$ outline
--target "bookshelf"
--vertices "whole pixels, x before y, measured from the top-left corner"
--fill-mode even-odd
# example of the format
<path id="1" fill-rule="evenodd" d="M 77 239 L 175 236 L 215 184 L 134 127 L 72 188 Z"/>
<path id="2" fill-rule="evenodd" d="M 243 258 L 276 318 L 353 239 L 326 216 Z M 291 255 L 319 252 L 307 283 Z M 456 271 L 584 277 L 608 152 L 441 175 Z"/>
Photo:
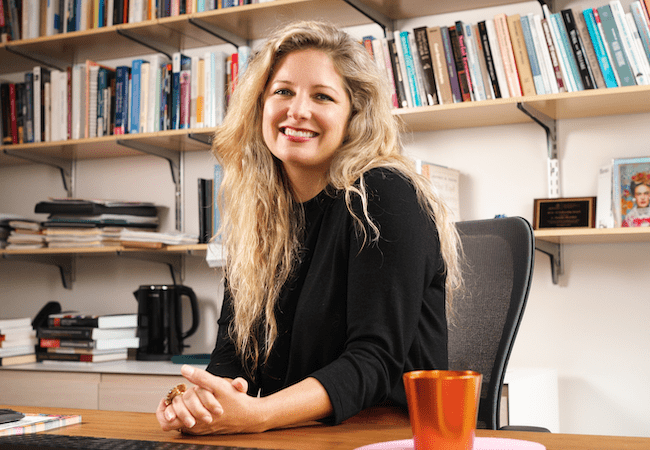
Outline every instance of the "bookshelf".
<path id="1" fill-rule="evenodd" d="M 163 53 L 227 43 L 237 45 L 264 37 L 275 25 L 286 20 L 315 19 L 333 20 L 342 27 L 377 23 L 390 32 L 397 20 L 517 3 L 521 0 L 482 0 L 475 2 L 408 0 L 388 2 L 377 0 L 277 0 L 270 2 L 151 20 L 141 22 L 34 38 L 0 44 L 0 73 L 29 71 L 37 63 L 61 68 L 86 59 L 101 60 L 122 57 L 134 57 L 150 54 L 154 48 Z M 518 106 L 541 113 L 552 121 L 566 119 L 650 112 L 650 86 L 634 86 L 567 93 L 540 95 L 394 110 L 394 114 L 402 121 L 406 132 L 416 132 L 528 123 L 534 120 Z M 194 130 L 177 130 L 52 142 L 1 146 L 0 167 L 42 160 L 71 162 L 86 159 L 113 158 L 148 153 L 150 149 L 159 149 L 159 156 L 171 152 L 176 159 L 180 152 L 207 151 L 213 129 L 202 128 Z M 650 234 L 638 229 L 616 230 L 583 230 L 537 231 L 537 239 L 552 245 L 583 243 L 646 241 Z M 56 250 L 48 249 L 16 252 L 0 251 L 2 258 L 21 256 L 33 258 L 59 256 L 66 258 L 82 254 L 149 254 L 178 255 L 186 251 L 190 254 L 205 252 L 205 245 L 190 250 L 170 247 L 163 250 L 135 251 L 125 248 Z M 178 170 L 178 164 L 172 164 L 172 171 Z"/>

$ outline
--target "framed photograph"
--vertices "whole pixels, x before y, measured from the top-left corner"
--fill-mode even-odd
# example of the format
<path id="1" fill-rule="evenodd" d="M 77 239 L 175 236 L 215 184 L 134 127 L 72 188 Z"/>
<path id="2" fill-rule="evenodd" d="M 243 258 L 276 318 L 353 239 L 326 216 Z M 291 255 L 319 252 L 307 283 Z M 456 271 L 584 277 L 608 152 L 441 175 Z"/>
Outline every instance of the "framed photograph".
<path id="1" fill-rule="evenodd" d="M 614 159 L 612 169 L 612 195 L 614 210 L 614 218 L 617 227 L 645 227 L 650 226 L 650 157 L 638 157 L 640 158 Z"/>
<path id="2" fill-rule="evenodd" d="M 581 197 L 578 198 L 534 199 L 533 229 L 570 228 L 595 228 L 596 197 Z"/>

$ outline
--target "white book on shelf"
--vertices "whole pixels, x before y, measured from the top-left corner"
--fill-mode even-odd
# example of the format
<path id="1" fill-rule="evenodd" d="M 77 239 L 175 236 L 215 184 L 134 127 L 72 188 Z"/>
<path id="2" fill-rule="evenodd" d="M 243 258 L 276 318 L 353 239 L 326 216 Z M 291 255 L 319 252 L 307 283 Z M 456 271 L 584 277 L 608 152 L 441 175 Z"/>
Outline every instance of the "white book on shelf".
<path id="1" fill-rule="evenodd" d="M 475 42 L 474 30 L 471 23 L 463 23 L 465 43 L 467 51 L 468 62 L 475 98 L 478 101 L 487 99 L 486 89 L 484 84 L 479 61 L 479 57 Z"/>
<path id="2" fill-rule="evenodd" d="M 114 19 L 113 17 L 114 13 L 114 0 L 106 0 L 106 15 L 105 26 L 108 27 L 113 25 Z"/>
<path id="3" fill-rule="evenodd" d="M 72 139 L 80 139 L 84 137 L 85 123 L 85 78 L 86 74 L 85 69 L 85 64 L 81 63 L 73 65 L 72 72 L 72 119 Z"/>
<path id="4" fill-rule="evenodd" d="M 633 50 L 636 54 L 642 70 L 646 76 L 646 84 L 650 84 L 650 65 L 644 49 L 640 34 L 634 19 L 633 14 L 629 12 L 625 14 L 626 20 L 631 33 L 634 46 Z"/>
<path id="5" fill-rule="evenodd" d="M 49 36 L 56 34 L 59 32 L 61 18 L 60 15 L 60 0 L 47 0 L 46 13 L 46 28 L 45 26 L 46 35 Z"/>
<path id="6" fill-rule="evenodd" d="M 621 36 L 622 46 L 631 68 L 636 81 L 637 85 L 642 85 L 649 84 L 649 74 L 645 73 L 644 68 L 635 50 L 634 40 L 625 17 L 625 13 L 619 0 L 615 0 L 609 2 L 615 22 Z"/>
<path id="7" fill-rule="evenodd" d="M 596 228 L 614 228 L 614 220 L 612 198 L 612 164 L 608 164 L 600 168 L 598 176 L 597 185 L 596 214 Z"/>
<path id="8" fill-rule="evenodd" d="M 548 83 L 548 92 L 553 93 L 558 93 L 559 91 L 557 82 L 550 54 L 541 22 L 541 15 L 535 13 L 532 17 L 532 25 L 531 29 L 534 33 L 535 43 L 544 77 L 545 87 Z"/>
<path id="9" fill-rule="evenodd" d="M 212 52 L 205 52 L 203 56 L 205 62 L 204 67 L 205 90 L 204 99 L 204 123 L 206 127 L 213 127 L 214 123 L 213 116 L 214 118 L 213 95 L 213 91 L 214 87 L 212 74 L 213 70 L 214 58 Z"/>
<path id="10" fill-rule="evenodd" d="M 140 73 L 140 106 L 139 133 L 146 133 L 147 131 L 149 111 L 150 81 L 151 64 L 147 61 L 143 61 Z"/>
<path id="11" fill-rule="evenodd" d="M 150 75 L 149 88 L 149 92 L 148 111 L 146 132 L 152 132 L 159 131 L 160 113 L 160 102 L 162 86 L 162 67 L 163 63 L 167 59 L 161 54 L 156 54 L 150 58 L 150 64 L 149 71 Z"/>
<path id="12" fill-rule="evenodd" d="M 87 99 L 88 105 L 88 115 L 87 119 L 89 127 L 88 126 L 89 133 L 88 137 L 92 138 L 97 136 L 97 114 L 98 78 L 99 66 L 95 65 L 91 65 L 89 68 L 89 78 L 88 82 L 89 86 L 89 98 Z"/>
<path id="13" fill-rule="evenodd" d="M 214 62 L 212 75 L 213 79 L 213 91 L 212 96 L 214 120 L 213 126 L 221 125 L 225 115 L 226 107 L 225 101 L 226 85 L 226 56 L 223 51 L 213 52 L 214 58 Z"/>

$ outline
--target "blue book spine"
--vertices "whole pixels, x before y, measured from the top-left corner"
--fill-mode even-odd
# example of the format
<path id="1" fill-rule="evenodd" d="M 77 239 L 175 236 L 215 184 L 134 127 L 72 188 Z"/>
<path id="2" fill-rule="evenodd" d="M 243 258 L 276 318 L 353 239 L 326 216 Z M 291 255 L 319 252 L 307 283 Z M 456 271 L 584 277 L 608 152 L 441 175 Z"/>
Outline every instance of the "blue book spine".
<path id="1" fill-rule="evenodd" d="M 171 106 L 171 129 L 180 129 L 180 83 L 181 61 L 181 54 L 177 52 L 173 53 L 172 66 L 172 75 L 171 98 L 172 99 Z"/>
<path id="2" fill-rule="evenodd" d="M 650 27 L 649 23 L 642 6 L 641 6 L 640 2 L 636 1 L 630 5 L 630 9 L 639 34 L 646 57 L 650 62 Z"/>
<path id="3" fill-rule="evenodd" d="M 114 127 L 114 134 L 124 134 L 127 132 L 128 124 L 128 98 L 129 80 L 130 68 L 127 66 L 120 66 L 116 68 L 116 101 Z"/>
<path id="4" fill-rule="evenodd" d="M 605 37 L 613 59 L 612 63 L 618 73 L 621 86 L 632 86 L 636 85 L 636 80 L 622 46 L 622 42 L 610 5 L 607 5 L 597 8 Z"/>
<path id="5" fill-rule="evenodd" d="M 414 62 L 409 41 L 409 32 L 403 30 L 400 34 L 400 41 L 402 48 L 409 86 L 411 93 L 411 98 L 414 106 L 422 106 L 416 76 Z"/>
<path id="6" fill-rule="evenodd" d="M 141 70 L 143 60 L 133 60 L 132 65 L 131 79 L 132 86 L 131 91 L 130 124 L 129 133 L 139 133 L 140 105 L 140 92 Z"/>
<path id="7" fill-rule="evenodd" d="M 562 48 L 562 53 L 566 55 L 565 59 L 571 78 L 579 91 L 584 90 L 584 86 L 578 69 L 576 60 L 574 56 L 573 51 L 570 45 L 567 31 L 560 13 L 553 13 L 551 17 L 559 34 L 559 44 Z"/>
<path id="8" fill-rule="evenodd" d="M 542 75 L 532 35 L 531 28 L 528 16 L 522 14 L 521 21 L 522 29 L 527 50 L 536 91 L 537 95 L 545 94 L 546 92 Z"/>
<path id="9" fill-rule="evenodd" d="M 591 40 L 605 83 L 608 88 L 614 87 L 618 87 L 614 70 L 610 62 L 599 31 L 597 26 L 592 8 L 588 8 L 582 11 Z"/>
<path id="10" fill-rule="evenodd" d="M 99 68 L 97 86 L 97 135 L 99 137 L 106 135 L 105 128 L 106 119 L 105 114 L 107 109 L 105 91 L 108 85 L 108 75 L 107 70 L 103 68 Z"/>

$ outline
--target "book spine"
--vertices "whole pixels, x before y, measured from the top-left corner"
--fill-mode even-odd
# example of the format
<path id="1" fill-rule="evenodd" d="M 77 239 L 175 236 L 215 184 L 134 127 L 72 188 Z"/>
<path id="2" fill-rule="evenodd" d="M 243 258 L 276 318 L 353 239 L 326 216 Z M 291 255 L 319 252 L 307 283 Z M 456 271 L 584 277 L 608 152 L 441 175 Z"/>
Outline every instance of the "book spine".
<path id="1" fill-rule="evenodd" d="M 172 76 L 171 95 L 172 99 L 171 104 L 171 129 L 179 129 L 180 127 L 180 86 L 181 60 L 181 55 L 178 51 L 173 54 L 172 65 Z"/>
<path id="2" fill-rule="evenodd" d="M 143 61 L 140 73 L 140 106 L 139 133 L 146 133 L 147 131 L 149 111 L 150 81 L 151 64 L 147 61 Z"/>
<path id="3" fill-rule="evenodd" d="M 198 128 L 203 128 L 205 125 L 205 59 L 198 59 L 197 75 L 197 79 L 196 86 L 197 84 L 196 105 L 196 121 L 195 126 Z"/>
<path id="4" fill-rule="evenodd" d="M 483 39 L 479 30 L 478 24 L 471 25 L 474 38 L 474 43 L 478 57 L 480 70 L 487 99 L 495 99 L 495 94 L 493 88 L 488 66 L 483 47 Z M 487 43 L 487 34 L 485 37 Z"/>
<path id="5" fill-rule="evenodd" d="M 503 60 L 493 19 L 487 19 L 485 22 L 485 27 L 494 64 L 494 68 L 498 83 L 499 93 L 501 98 L 506 98 L 510 97 L 507 79 L 505 73 Z"/>
<path id="6" fill-rule="evenodd" d="M 49 327 L 90 327 L 98 327 L 99 323 L 98 318 L 84 317 L 66 317 L 62 318 L 54 317 L 49 317 L 47 323 Z"/>
<path id="7" fill-rule="evenodd" d="M 128 99 L 128 77 L 130 69 L 126 66 L 118 66 L 116 69 L 116 97 L 115 118 L 114 135 L 122 135 L 126 133 L 126 121 L 125 106 Z"/>
<path id="8" fill-rule="evenodd" d="M 618 29 L 623 49 L 628 59 L 628 62 L 638 85 L 643 85 L 648 84 L 648 76 L 644 71 L 643 65 L 641 61 L 637 56 L 632 34 L 629 29 L 621 3 L 617 0 L 610 2 L 611 11 Z"/>
<path id="9" fill-rule="evenodd" d="M 409 32 L 405 31 L 401 31 L 399 35 L 404 63 L 406 71 L 406 78 L 408 81 L 408 85 L 410 93 L 410 97 L 412 106 L 417 107 L 422 106 L 422 105 L 418 88 L 415 64 L 409 40 Z"/>
<path id="10" fill-rule="evenodd" d="M 595 83 L 584 50 L 583 44 L 580 38 L 574 16 L 572 10 L 566 9 L 560 13 L 567 31 L 567 35 L 570 46 L 577 65 L 578 72 L 584 89 L 595 89 Z"/>
<path id="11" fill-rule="evenodd" d="M 391 101 L 394 108 L 398 108 L 401 107 L 397 89 L 397 81 L 395 78 L 392 62 L 390 44 L 386 38 L 377 39 L 378 47 L 376 54 L 380 57 L 376 60 L 381 62 L 383 65 L 383 70 L 386 74 L 391 88 Z"/>
<path id="12" fill-rule="evenodd" d="M 408 102 L 405 85 L 407 82 L 403 77 L 403 72 L 401 68 L 402 62 L 400 61 L 398 49 L 399 45 L 394 39 L 389 39 L 388 43 L 390 50 L 390 59 L 399 101 L 402 108 L 408 107 Z"/>
<path id="13" fill-rule="evenodd" d="M 541 16 L 538 14 L 529 14 L 528 16 L 533 42 L 535 49 L 546 93 L 557 93 L 557 84 L 545 39 L 541 26 Z"/>
<path id="14" fill-rule="evenodd" d="M 609 57 L 595 19 L 593 8 L 588 8 L 583 11 L 583 15 L 594 50 L 606 87 L 610 88 L 618 86 L 614 69 L 610 63 Z"/>
<path id="15" fill-rule="evenodd" d="M 469 71 L 466 47 L 464 37 L 462 22 L 456 22 L 455 26 L 449 28 L 450 37 L 458 79 L 461 90 L 463 101 L 471 101 L 473 97 L 472 81 Z"/>
<path id="16" fill-rule="evenodd" d="M 104 136 L 104 127 L 106 120 L 106 109 L 107 111 L 106 99 L 104 93 L 106 89 L 108 82 L 108 78 L 106 70 L 100 67 L 98 74 L 97 89 L 97 109 L 96 113 L 97 119 L 97 128 L 96 135 L 100 137 Z"/>
<path id="17" fill-rule="evenodd" d="M 17 121 L 16 98 L 16 87 L 15 83 L 10 83 L 9 86 L 10 115 L 10 126 L 12 141 L 11 139 L 12 144 L 19 144 L 18 136 Z"/>
<path id="18" fill-rule="evenodd" d="M 72 348 L 91 349 L 95 348 L 95 340 L 85 340 L 49 338 L 41 338 L 39 341 L 39 346 L 42 348 Z"/>
<path id="19" fill-rule="evenodd" d="M 84 340 L 88 340 L 92 339 L 92 328 L 80 328 L 39 328 L 37 331 L 37 337 L 40 339 L 61 339 Z"/>
<path id="20" fill-rule="evenodd" d="M 589 69 L 594 82 L 595 88 L 607 88 L 595 51 L 586 23 L 584 15 L 579 10 L 574 10 L 573 14 L 575 21 L 578 35 L 582 49 L 588 63 L 587 65 Z"/>
<path id="21" fill-rule="evenodd" d="M 558 92 L 563 92 L 567 91 L 564 74 L 561 67 L 557 48 L 553 39 L 553 35 L 549 21 L 550 19 L 545 18 L 540 21 L 549 53 L 555 76 L 555 79 L 558 86 Z"/>
<path id="22" fill-rule="evenodd" d="M 486 63 L 486 67 L 492 88 L 494 98 L 501 98 L 501 94 L 495 66 L 495 63 L 490 43 L 486 25 L 486 21 L 482 21 L 477 24 L 479 32 L 479 37 L 481 41 L 482 49 Z"/>
<path id="23" fill-rule="evenodd" d="M 559 57 L 559 61 L 564 77 L 567 82 L 566 86 L 569 92 L 574 92 L 580 90 L 579 87 L 578 82 L 581 84 L 571 49 L 570 49 L 563 22 L 558 12 L 550 15 L 549 21 L 550 27 Z"/>
<path id="24" fill-rule="evenodd" d="M 141 74 L 143 60 L 135 60 L 132 62 L 131 77 L 131 95 L 130 120 L 129 133 L 139 133 L 141 98 Z"/>
<path id="25" fill-rule="evenodd" d="M 507 17 L 508 30 L 510 34 L 517 71 L 523 95 L 535 95 L 536 93 L 534 81 L 529 58 L 522 29 L 521 17 L 518 13 Z"/>
<path id="26" fill-rule="evenodd" d="M 431 106 L 439 103 L 438 98 L 432 58 L 428 36 L 426 27 L 420 27 L 413 30 L 413 32 L 417 47 L 417 53 L 419 56 L 420 66 L 422 67 L 424 87 L 427 104 Z"/>
<path id="27" fill-rule="evenodd" d="M 536 93 L 541 95 L 547 93 L 544 85 L 544 81 L 537 54 L 533 38 L 530 21 L 528 16 L 521 16 L 521 27 L 528 56 Z"/>
<path id="28" fill-rule="evenodd" d="M 634 20 L 642 43 L 645 54 L 647 60 L 650 61 L 650 26 L 646 15 L 640 2 L 635 0 L 630 6 L 630 10 L 632 14 Z"/>
<path id="29" fill-rule="evenodd" d="M 514 55 L 512 43 L 508 27 L 507 18 L 505 14 L 498 14 L 493 18 L 504 66 L 504 70 L 508 84 L 508 89 L 511 97 L 518 97 L 522 96 L 522 91 Z"/>
<path id="30" fill-rule="evenodd" d="M 596 22 L 601 24 L 606 40 L 607 45 L 612 56 L 612 61 L 618 75 L 619 86 L 631 86 L 636 85 L 636 79 L 632 71 L 623 47 L 616 23 L 612 14 L 610 5 L 604 5 L 596 9 L 598 14 L 596 16 Z"/>
<path id="31" fill-rule="evenodd" d="M 25 75 L 25 100 L 26 106 L 25 129 L 25 142 L 29 143 L 34 142 L 34 119 L 33 86 L 33 72 L 27 72 Z"/>
<path id="32" fill-rule="evenodd" d="M 448 27 L 441 27 L 441 33 L 447 67 L 453 99 L 454 103 L 458 103 L 463 102 L 463 98 L 457 72 L 455 58 L 453 51 L 452 39 L 450 31 Z"/>
<path id="33" fill-rule="evenodd" d="M 187 57 L 182 57 L 181 60 L 180 85 L 180 105 L 179 128 L 182 129 L 189 129 L 191 121 L 191 85 L 192 69 L 191 58 Z"/>
<path id="34" fill-rule="evenodd" d="M 476 45 L 476 40 L 473 27 L 471 24 L 464 24 L 464 39 L 467 51 L 467 58 L 471 82 L 474 94 L 474 99 L 478 101 L 488 99 L 485 86 L 483 82 L 483 78 L 478 51 Z"/>
<path id="35" fill-rule="evenodd" d="M 450 104 L 454 102 L 451 89 L 444 48 L 441 31 L 441 27 L 429 27 L 427 30 L 432 62 L 439 96 L 438 96 L 440 104 Z"/>

